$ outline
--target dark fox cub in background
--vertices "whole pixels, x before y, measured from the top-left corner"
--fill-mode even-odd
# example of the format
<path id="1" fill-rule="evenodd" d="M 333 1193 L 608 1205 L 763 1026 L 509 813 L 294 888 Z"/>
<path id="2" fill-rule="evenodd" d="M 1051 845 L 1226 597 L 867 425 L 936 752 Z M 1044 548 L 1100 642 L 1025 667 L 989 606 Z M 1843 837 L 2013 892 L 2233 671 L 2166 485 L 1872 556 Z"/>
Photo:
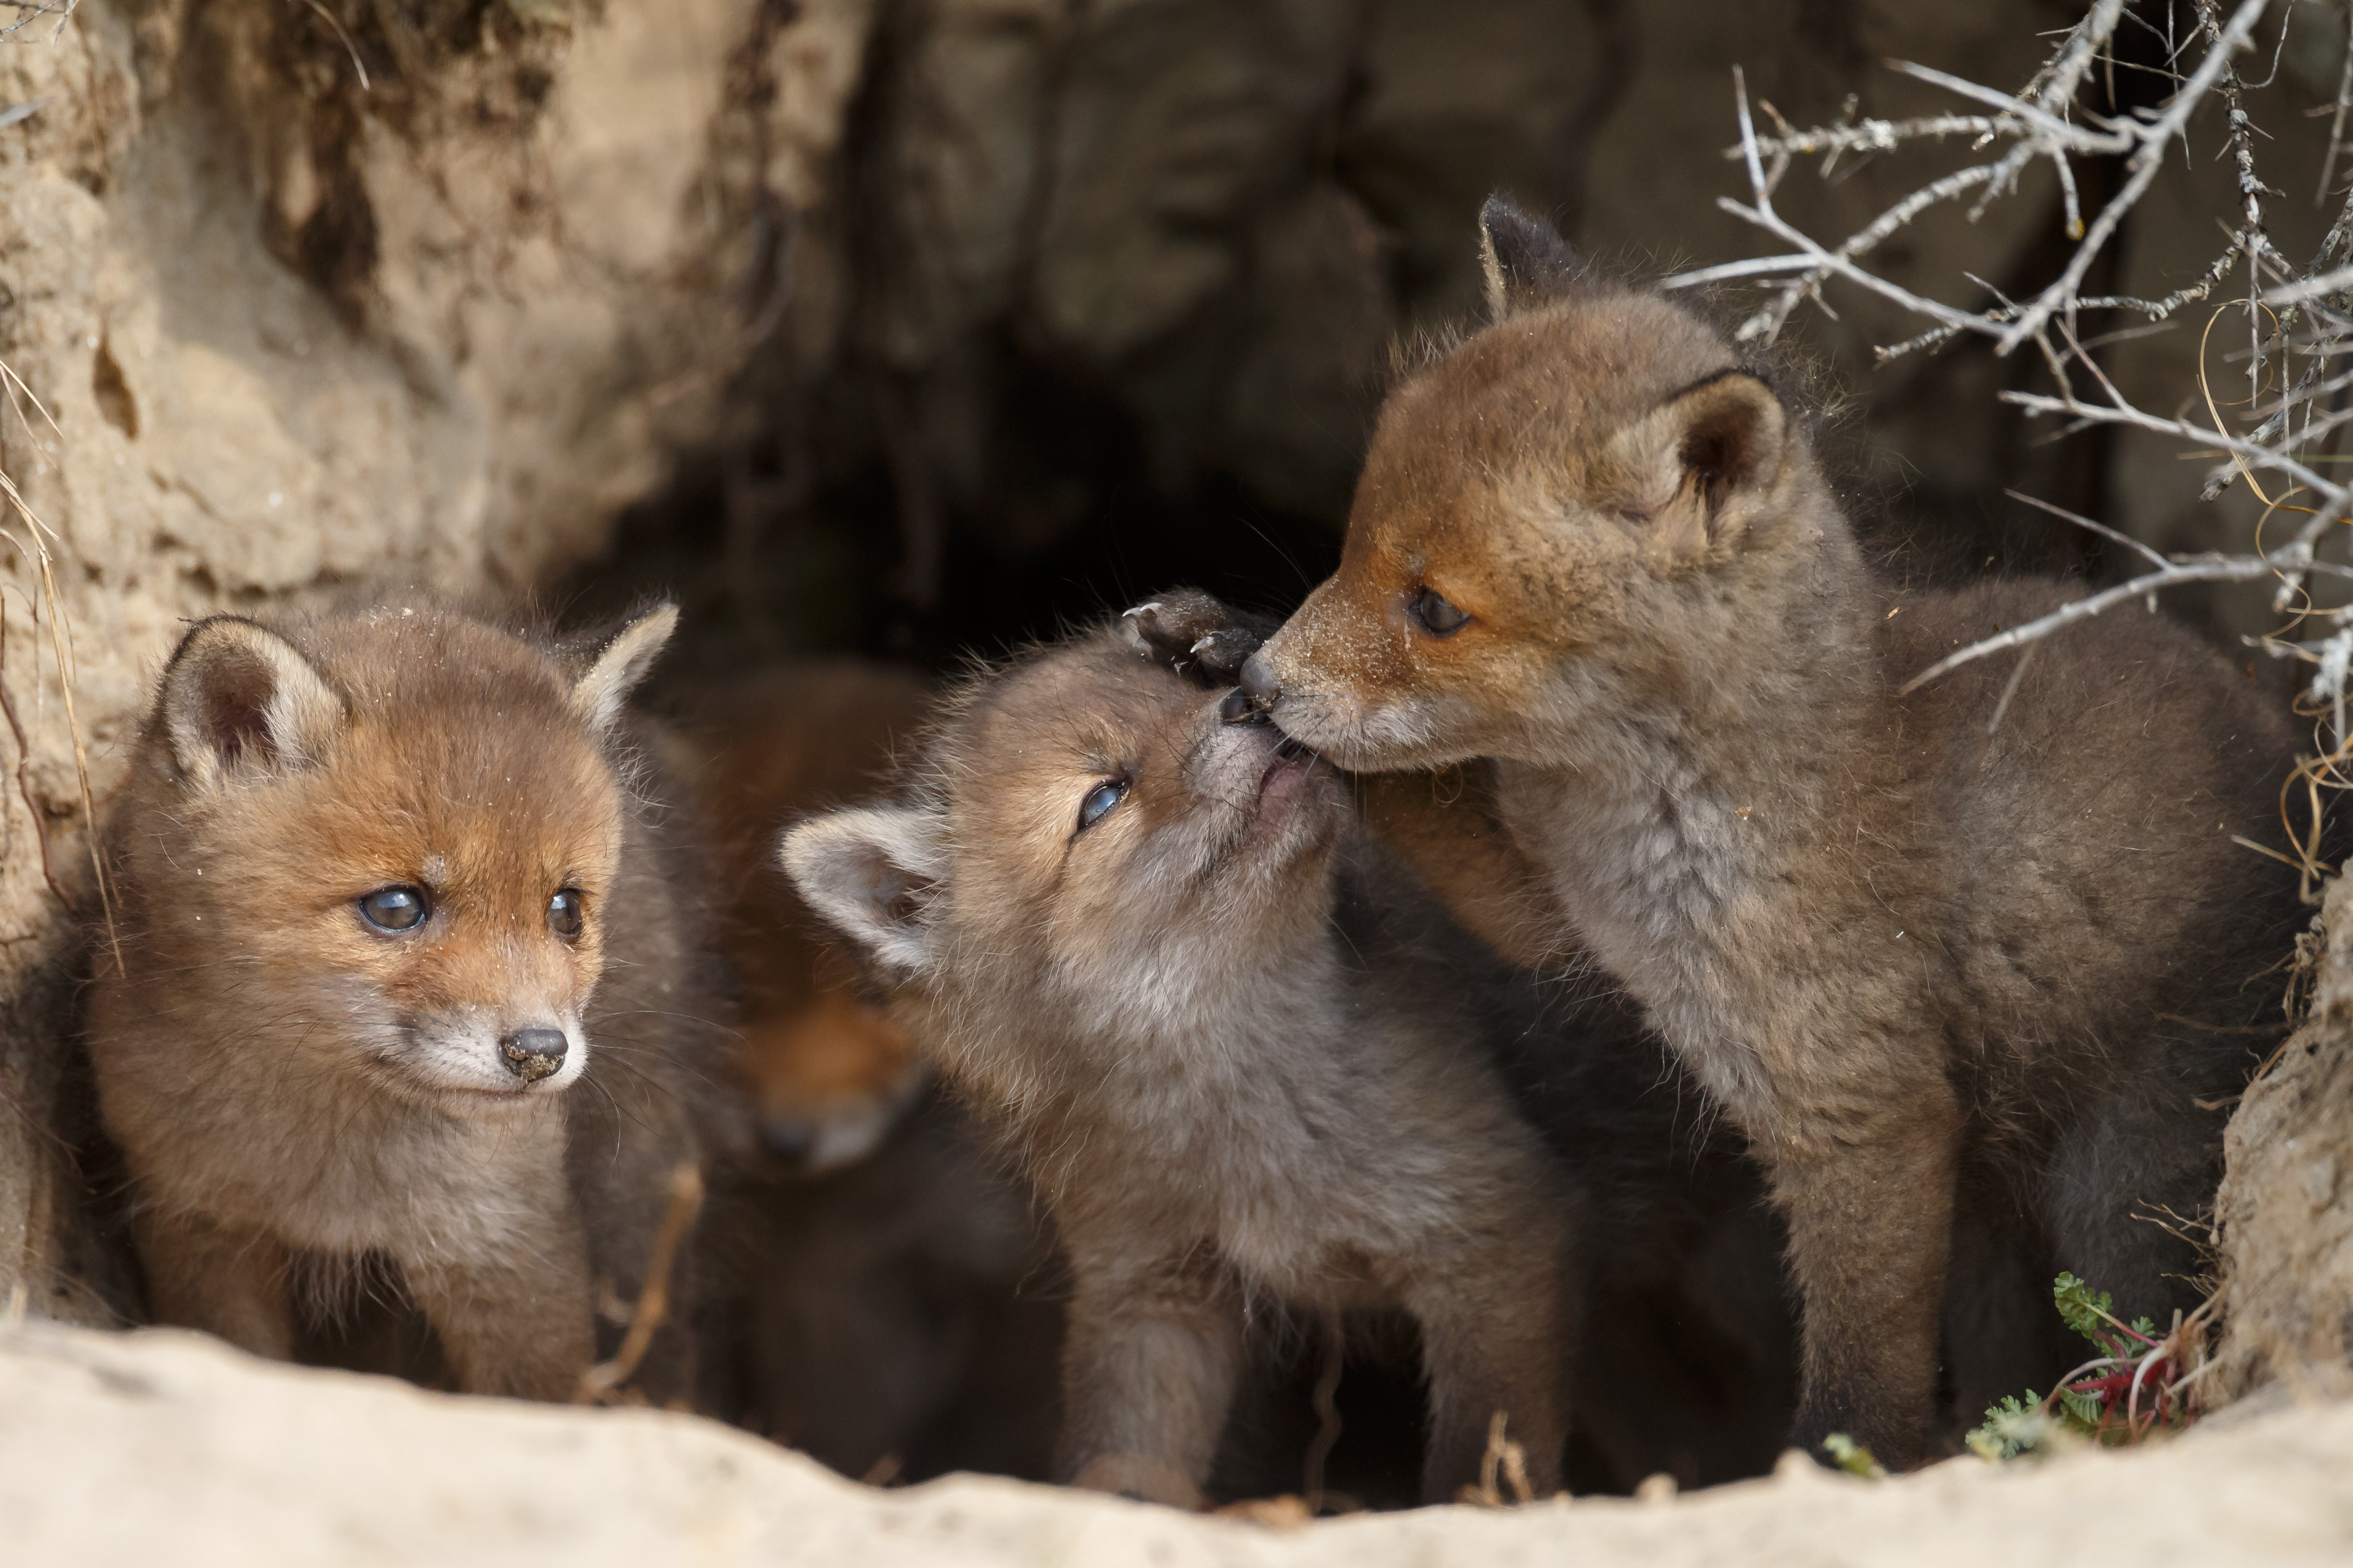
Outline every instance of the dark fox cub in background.
<path id="1" fill-rule="evenodd" d="M 1368 451 L 1340 567 L 1245 666 L 1244 684 L 1286 733 L 1349 769 L 1421 770 L 1486 758 L 1493 809 L 1554 927 L 1549 945 L 1583 948 L 1625 984 L 1691 1071 L 1752 1139 L 1787 1216 L 1806 1331 L 1802 1441 L 1845 1429 L 1897 1466 L 1924 1458 L 1940 1360 L 1963 1410 L 2063 1373 L 2065 1346 L 2036 1342 L 2057 1268 L 2086 1276 L 2136 1314 L 2195 1305 L 2196 1248 L 2170 1227 L 2211 1201 L 2226 1105 L 2260 1056 L 2277 992 L 2256 979 L 2284 953 L 2299 919 L 2292 873 L 2232 842 L 2272 832 L 2293 738 L 2257 687 L 2187 630 L 2148 615 L 2116 615 L 1911 690 L 1905 683 L 1957 647 L 2042 615 L 2068 596 L 2059 584 L 1999 581 L 1949 592 L 1903 590 L 1868 567 L 1798 417 L 1714 327 L 1660 294 L 1595 279 L 1548 229 L 1497 201 L 1485 213 L 1493 322 L 1393 394 Z"/>
<path id="2" fill-rule="evenodd" d="M 1623 1202 L 1615 1159 L 1631 1159 L 1659 1188 L 1676 1181 L 1672 1095 L 1627 1016 L 1602 1009 L 1569 1021 L 1605 1034 L 1577 1075 L 1579 1166 L 1565 1166 L 1514 1104 L 1497 1058 L 1539 1036 L 1568 1053 L 1588 1043 L 1546 1023 L 1545 999 L 1471 940 L 1358 827 L 1344 779 L 1152 652 L 1106 631 L 1034 653 L 966 689 L 941 722 L 904 805 L 821 815 L 786 834 L 781 857 L 811 905 L 866 950 L 892 987 L 894 1015 L 1006 1134 L 1060 1226 L 1074 1280 L 1064 1362 L 1063 1479 L 1181 1503 L 1199 1502 L 1258 1314 L 1401 1307 L 1419 1327 L 1431 1408 L 1423 1495 L 1445 1500 L 1475 1477 L 1499 1411 L 1541 1491 L 1557 1486 L 1584 1280 L 1611 1269 L 1583 1222 L 1597 1198 Z"/>
<path id="3" fill-rule="evenodd" d="M 88 1032 L 103 1114 L 136 1183 L 134 1233 L 157 1321 L 210 1331 L 252 1352 L 286 1359 L 305 1326 L 304 1282 L 329 1293 L 384 1262 L 434 1329 L 446 1366 L 461 1391 L 568 1399 L 598 1353 L 596 1300 L 638 1299 L 676 1163 L 700 1156 L 691 1054 L 705 982 L 626 736 L 625 699 L 670 637 L 676 612 L 665 605 L 584 652 L 555 649 L 443 609 L 414 605 L 272 623 L 220 616 L 195 625 L 168 663 L 113 821 L 121 965 L 101 931 Z M 691 1352 L 677 1310 L 656 1341 L 642 1385 L 659 1398 L 686 1393 Z"/>

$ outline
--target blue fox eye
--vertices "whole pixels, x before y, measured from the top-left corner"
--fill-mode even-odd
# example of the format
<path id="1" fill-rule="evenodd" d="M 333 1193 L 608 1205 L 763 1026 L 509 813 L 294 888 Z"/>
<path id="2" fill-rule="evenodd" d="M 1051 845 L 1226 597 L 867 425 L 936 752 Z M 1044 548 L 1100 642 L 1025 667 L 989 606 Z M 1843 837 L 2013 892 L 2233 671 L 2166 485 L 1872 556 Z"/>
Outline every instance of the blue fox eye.
<path id="1" fill-rule="evenodd" d="M 358 900 L 358 908 L 363 917 L 369 924 L 381 931 L 401 932 L 414 929 L 426 919 L 430 910 L 424 890 L 412 886 L 397 885 L 374 890 Z"/>
<path id="2" fill-rule="evenodd" d="M 1473 617 L 1425 586 L 1415 596 L 1409 607 L 1413 617 L 1427 633 L 1437 637 L 1447 637 L 1459 630 Z"/>
<path id="3" fill-rule="evenodd" d="M 563 889 L 552 897 L 547 912 L 547 919 L 550 929 L 557 936 L 567 941 L 576 938 L 583 930 L 583 906 L 582 896 L 577 889 Z"/>
<path id="4" fill-rule="evenodd" d="M 1083 798 L 1079 814 L 1079 827 L 1082 831 L 1092 826 L 1120 803 L 1131 788 L 1129 779 L 1116 778 L 1100 783 Z"/>

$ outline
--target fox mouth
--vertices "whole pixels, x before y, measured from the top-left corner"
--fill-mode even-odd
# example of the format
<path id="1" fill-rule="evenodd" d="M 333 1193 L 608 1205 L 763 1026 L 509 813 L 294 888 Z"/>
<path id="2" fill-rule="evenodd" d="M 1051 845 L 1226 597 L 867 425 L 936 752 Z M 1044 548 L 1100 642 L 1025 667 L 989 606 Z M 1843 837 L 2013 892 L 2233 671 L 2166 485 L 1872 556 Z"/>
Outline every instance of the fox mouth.
<path id="1" fill-rule="evenodd" d="M 1257 794 L 1262 799 L 1270 785 L 1280 773 L 1294 769 L 1302 773 L 1311 770 L 1320 759 L 1307 747 L 1286 736 L 1276 744 L 1258 782 Z"/>
<path id="2" fill-rule="evenodd" d="M 519 1082 L 510 1085 L 462 1079 L 397 1055 L 381 1055 L 375 1058 L 377 1069 L 396 1091 L 444 1105 L 485 1107 L 516 1103 L 534 1097 L 537 1087 Z"/>

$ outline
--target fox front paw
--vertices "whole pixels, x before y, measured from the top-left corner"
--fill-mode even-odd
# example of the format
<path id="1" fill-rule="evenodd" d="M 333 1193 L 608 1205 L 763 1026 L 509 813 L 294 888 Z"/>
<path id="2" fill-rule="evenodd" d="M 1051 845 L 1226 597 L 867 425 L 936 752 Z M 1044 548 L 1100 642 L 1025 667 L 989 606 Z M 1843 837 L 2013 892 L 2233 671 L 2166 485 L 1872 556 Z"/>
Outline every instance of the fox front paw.
<path id="1" fill-rule="evenodd" d="M 1121 628 L 1139 654 L 1212 688 L 1235 683 L 1243 664 L 1280 624 L 1273 618 L 1239 611 L 1200 590 L 1180 587 L 1124 612 Z"/>

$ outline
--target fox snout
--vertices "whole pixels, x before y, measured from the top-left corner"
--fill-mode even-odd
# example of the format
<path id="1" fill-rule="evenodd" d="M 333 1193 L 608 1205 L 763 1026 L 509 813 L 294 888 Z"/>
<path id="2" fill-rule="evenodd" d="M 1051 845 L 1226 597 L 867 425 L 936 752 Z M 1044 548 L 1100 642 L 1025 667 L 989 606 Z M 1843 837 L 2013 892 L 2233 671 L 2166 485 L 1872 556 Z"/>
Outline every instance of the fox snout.
<path id="1" fill-rule="evenodd" d="M 560 1028 L 534 1027 L 517 1030 L 503 1037 L 500 1042 L 500 1056 L 510 1072 L 524 1085 L 534 1084 L 562 1069 L 569 1051 L 569 1040 Z"/>
<path id="2" fill-rule="evenodd" d="M 397 1034 L 397 1043 L 377 1059 L 395 1070 L 407 1093 L 463 1114 L 474 1114 L 497 1105 L 563 1094 L 585 1069 L 590 1051 L 569 1012 L 551 1013 L 529 1005 L 511 1010 L 492 1005 L 437 1007 L 409 1014 Z"/>
<path id="3" fill-rule="evenodd" d="M 1246 660 L 1240 673 L 1240 684 L 1227 700 L 1235 707 L 1241 717 L 1268 717 L 1280 696 L 1280 685 L 1263 653 L 1256 652 Z M 1228 721 L 1239 721 L 1230 717 Z"/>

